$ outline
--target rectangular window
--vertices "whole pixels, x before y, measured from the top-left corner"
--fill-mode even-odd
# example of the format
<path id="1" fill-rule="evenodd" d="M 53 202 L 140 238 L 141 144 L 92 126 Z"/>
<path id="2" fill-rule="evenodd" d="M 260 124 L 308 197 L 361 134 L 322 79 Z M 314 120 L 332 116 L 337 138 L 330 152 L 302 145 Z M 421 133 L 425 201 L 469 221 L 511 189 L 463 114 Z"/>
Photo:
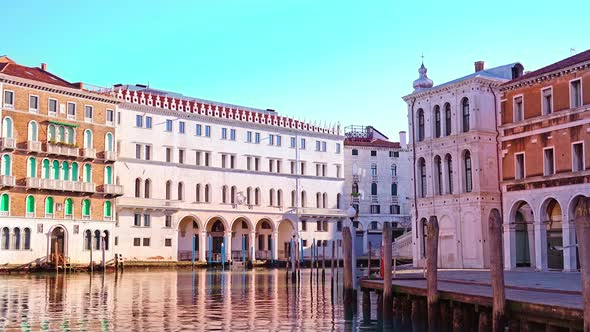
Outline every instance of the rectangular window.
<path id="1" fill-rule="evenodd" d="M 205 125 L 205 137 L 211 137 L 211 126 L 207 125 L 206 127 Z"/>
<path id="2" fill-rule="evenodd" d="M 171 132 L 172 130 L 173 125 L 172 120 L 168 119 L 166 119 L 166 125 L 165 129 L 167 132 Z"/>
<path id="3" fill-rule="evenodd" d="M 84 117 L 85 115 L 85 121 L 92 121 L 93 117 L 93 107 L 88 105 L 86 105 L 85 108 Z"/>
<path id="4" fill-rule="evenodd" d="M 306 140 L 305 138 L 301 138 L 300 143 L 300 148 L 304 150 L 306 149 Z"/>
<path id="5" fill-rule="evenodd" d="M 141 226 L 141 214 L 134 214 L 134 226 L 139 227 Z"/>
<path id="6" fill-rule="evenodd" d="M 305 162 L 301 162 L 300 165 L 300 169 L 301 175 L 305 175 L 306 173 L 306 171 L 305 166 L 306 166 Z"/>
<path id="7" fill-rule="evenodd" d="M 377 151 L 375 150 L 371 150 L 370 154 L 372 158 L 373 157 L 376 157 L 377 155 Z"/>
<path id="8" fill-rule="evenodd" d="M 317 222 L 316 220 L 316 231 L 321 232 L 322 230 L 322 221 L 318 220 Z"/>
<path id="9" fill-rule="evenodd" d="M 146 145 L 145 148 L 145 160 L 151 160 L 151 145 Z"/>
<path id="10" fill-rule="evenodd" d="M 376 164 L 372 164 L 371 167 L 371 175 L 373 176 L 377 176 L 377 166 Z"/>
<path id="11" fill-rule="evenodd" d="M 230 167 L 231 169 L 235 169 L 235 155 L 230 155 Z"/>
<path id="12" fill-rule="evenodd" d="M 246 142 L 251 143 L 252 141 L 252 133 L 251 131 L 247 131 L 246 140 Z"/>
<path id="13" fill-rule="evenodd" d="M 340 165 L 336 165 L 336 176 L 337 178 L 341 178 L 341 167 Z"/>
<path id="14" fill-rule="evenodd" d="M 340 232 L 342 231 L 342 221 L 338 220 L 340 221 L 337 221 L 337 231 Z"/>
<path id="15" fill-rule="evenodd" d="M 171 247 L 172 245 L 172 239 L 168 238 L 166 238 L 165 241 L 165 247 Z"/>
<path id="16" fill-rule="evenodd" d="M 555 174 L 554 163 L 554 149 L 552 148 L 547 148 L 545 149 L 544 150 L 544 174 L 545 176 L 549 176 Z"/>
<path id="17" fill-rule="evenodd" d="M 68 102 L 67 105 L 67 114 L 68 118 L 75 118 L 76 112 L 76 104 L 71 102 Z"/>
<path id="18" fill-rule="evenodd" d="M 260 144 L 260 133 L 256 132 L 258 133 L 255 133 L 255 144 Z"/>
<path id="19" fill-rule="evenodd" d="M 321 143 L 320 141 L 316 141 L 316 147 L 315 151 L 321 151 Z"/>
<path id="20" fill-rule="evenodd" d="M 236 139 L 236 129 L 230 129 L 230 140 L 235 141 Z"/>
<path id="21" fill-rule="evenodd" d="M 221 156 L 221 166 L 222 168 L 226 168 L 226 156 L 227 155 L 223 154 Z"/>
<path id="22" fill-rule="evenodd" d="M 166 215 L 165 218 L 165 227 L 167 228 L 171 228 L 172 226 L 172 216 L 170 215 Z"/>
<path id="23" fill-rule="evenodd" d="M 320 172 L 321 166 L 320 164 L 316 164 L 316 176 L 320 176 Z"/>
<path id="24" fill-rule="evenodd" d="M 119 124 L 120 126 L 121 122 L 121 112 L 117 112 L 117 124 Z"/>
<path id="25" fill-rule="evenodd" d="M 580 143 L 576 143 L 572 144 L 572 171 L 577 172 L 582 171 L 585 169 L 584 160 L 584 155 L 583 142 L 578 142 Z"/>
<path id="26" fill-rule="evenodd" d="M 210 166 L 210 154 L 209 152 L 205 152 L 204 156 L 205 158 L 205 166 L 208 166 L 206 167 Z"/>
<path id="27" fill-rule="evenodd" d="M 552 90 L 551 88 L 547 88 L 542 90 L 542 114 L 545 115 L 551 114 L 552 112 L 553 106 L 552 108 L 553 103 L 552 98 Z"/>
<path id="28" fill-rule="evenodd" d="M 273 168 L 274 162 L 272 159 L 269 159 L 268 164 L 268 170 L 269 172 L 273 172 Z"/>
<path id="29" fill-rule="evenodd" d="M 136 115 L 136 127 L 141 128 L 143 127 L 143 116 L 141 115 Z"/>
<path id="30" fill-rule="evenodd" d="M 29 98 L 29 111 L 34 112 L 38 112 L 38 105 L 39 107 L 38 98 L 39 100 L 38 96 L 34 95 L 30 95 Z"/>
<path id="31" fill-rule="evenodd" d="M 146 116 L 145 123 L 145 128 L 151 129 L 152 127 L 152 117 L 150 116 Z"/>
<path id="32" fill-rule="evenodd" d="M 139 247 L 141 244 L 141 238 L 134 238 L 133 243 L 134 246 Z"/>
<path id="33" fill-rule="evenodd" d="M 14 92 L 12 91 L 5 90 L 4 93 L 4 107 L 7 108 L 14 108 Z"/>
<path id="34" fill-rule="evenodd" d="M 141 154 L 142 146 L 143 145 L 139 144 L 134 145 L 136 146 L 136 159 L 141 159 Z"/>
<path id="35" fill-rule="evenodd" d="M 296 146 L 296 137 L 291 137 L 290 140 L 290 148 L 295 148 Z"/>
<path id="36" fill-rule="evenodd" d="M 247 170 L 251 170 L 251 159 L 253 159 L 249 156 L 247 156 L 246 159 L 246 165 Z"/>
<path id="37" fill-rule="evenodd" d="M 380 205 L 371 205 L 370 208 L 371 214 L 380 214 Z"/>
<path id="38" fill-rule="evenodd" d="M 322 144 L 321 149 L 322 152 L 326 152 L 327 150 L 327 142 L 323 141 L 320 143 Z"/>
<path id="39" fill-rule="evenodd" d="M 150 238 L 143 238 L 143 246 L 145 247 L 149 247 L 150 245 Z"/>
<path id="40" fill-rule="evenodd" d="M 269 137 L 269 145 L 274 145 L 274 140 L 275 136 L 272 134 L 270 134 Z"/>
<path id="41" fill-rule="evenodd" d="M 323 177 L 327 176 L 327 165 L 323 164 L 322 167 L 322 176 L 325 176 Z"/>
<path id="42" fill-rule="evenodd" d="M 201 153 L 200 151 L 196 151 L 196 164 L 197 166 L 201 166 Z"/>
<path id="43" fill-rule="evenodd" d="M 260 169 L 260 159 L 259 157 L 255 157 L 254 162 L 255 160 L 255 171 L 259 171 Z"/>
<path id="44" fill-rule="evenodd" d="M 196 124 L 195 131 L 195 135 L 198 136 L 202 136 L 202 125 L 200 124 Z"/>
<path id="45" fill-rule="evenodd" d="M 114 110 L 108 109 L 106 111 L 106 122 L 109 123 L 113 123 L 114 121 Z"/>
<path id="46" fill-rule="evenodd" d="M 390 205 L 390 214 L 400 214 L 400 206 L 398 205 Z"/>
<path id="47" fill-rule="evenodd" d="M 55 99 L 50 98 L 48 104 L 48 112 L 50 116 L 56 116 L 58 109 L 58 101 Z"/>
<path id="48" fill-rule="evenodd" d="M 572 109 L 575 108 L 582 106 L 581 82 L 581 80 L 578 80 L 580 79 L 573 81 L 570 82 L 570 106 Z"/>
<path id="49" fill-rule="evenodd" d="M 302 231 L 306 231 L 307 229 L 307 225 L 306 220 L 301 220 L 301 223 Z"/>
<path id="50" fill-rule="evenodd" d="M 184 134 L 185 132 L 185 123 L 184 121 L 180 121 L 179 124 L 179 132 L 180 134 Z"/>
<path id="51" fill-rule="evenodd" d="M 515 154 L 515 179 L 523 179 L 525 176 L 525 166 L 524 161 L 525 163 L 524 157 L 524 153 L 517 153 L 519 154 Z"/>
<path id="52" fill-rule="evenodd" d="M 166 162 L 172 162 L 172 149 L 173 148 L 167 147 L 166 146 L 165 151 Z"/>
<path id="53" fill-rule="evenodd" d="M 225 139 L 223 140 L 227 139 L 227 128 L 221 128 L 221 139 Z"/>
<path id="54" fill-rule="evenodd" d="M 151 225 L 151 216 L 149 214 L 145 214 L 143 215 L 144 219 L 144 227 L 150 227 Z"/>
<path id="55" fill-rule="evenodd" d="M 282 137 L 279 135 L 277 135 L 276 138 L 276 144 L 277 146 L 281 146 L 282 144 Z"/>
<path id="56" fill-rule="evenodd" d="M 520 96 L 514 98 L 514 122 L 524 121 L 524 118 L 523 99 L 523 98 L 524 97 Z"/>
<path id="57" fill-rule="evenodd" d="M 296 169 L 296 163 L 295 161 L 291 161 L 290 164 L 290 174 L 295 174 L 296 172 L 295 167 Z"/>
<path id="58" fill-rule="evenodd" d="M 180 164 L 184 164 L 184 162 L 185 150 L 183 149 L 179 149 L 178 154 L 178 161 Z"/>
<path id="59" fill-rule="evenodd" d="M 304 248 L 308 246 L 307 244 L 307 240 L 306 239 L 302 239 L 302 245 Z"/>
<path id="60" fill-rule="evenodd" d="M 351 154 L 354 156 L 358 156 L 358 150 L 356 149 L 352 149 Z"/>
<path id="61" fill-rule="evenodd" d="M 336 153 L 339 154 L 341 153 L 341 145 L 340 143 L 336 143 Z"/>

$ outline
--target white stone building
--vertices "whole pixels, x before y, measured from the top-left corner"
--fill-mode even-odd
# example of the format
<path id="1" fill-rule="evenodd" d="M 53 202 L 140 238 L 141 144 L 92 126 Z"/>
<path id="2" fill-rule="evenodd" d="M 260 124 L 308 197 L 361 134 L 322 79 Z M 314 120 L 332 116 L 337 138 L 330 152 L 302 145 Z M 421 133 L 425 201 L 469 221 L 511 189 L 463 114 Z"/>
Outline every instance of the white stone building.
<path id="1" fill-rule="evenodd" d="M 400 132 L 400 142 L 390 142 L 387 137 L 371 126 L 350 126 L 345 128 L 344 154 L 345 188 L 346 206 L 352 205 L 357 209 L 359 222 L 355 239 L 355 248 L 357 256 L 367 255 L 370 243 L 374 256 L 381 246 L 383 222 L 392 222 L 395 235 L 401 235 L 409 226 L 409 199 L 411 195 L 409 170 L 411 169 L 410 154 L 406 144 L 406 132 Z"/>
<path id="2" fill-rule="evenodd" d="M 119 183 L 126 189 L 118 201 L 117 250 L 130 260 L 190 260 L 194 243 L 197 259 L 219 261 L 222 257 L 222 245 L 228 260 L 240 260 L 254 256 L 258 259 L 286 259 L 289 253 L 289 244 L 294 235 L 301 240 L 307 257 L 313 241 L 340 238 L 338 230 L 345 215 L 342 196 L 344 180 L 343 136 L 339 135 L 339 128 L 322 128 L 281 116 L 271 110 L 262 110 L 196 99 L 143 86 L 120 85 L 114 87 L 123 101 L 118 110 L 117 128 L 119 153 L 116 165 Z"/>
<path id="3" fill-rule="evenodd" d="M 485 70 L 483 62 L 476 62 L 474 73 L 434 87 L 423 64 L 419 70 L 420 78 L 414 82 L 414 92 L 402 98 L 408 105 L 408 115 L 410 131 L 410 139 L 414 152 L 414 168 L 411 174 L 414 191 L 412 206 L 413 257 L 415 266 L 425 266 L 425 227 L 430 216 L 437 216 L 440 230 L 439 247 L 439 266 L 445 268 L 482 268 L 488 266 L 489 260 L 487 249 L 487 222 L 491 208 L 500 208 L 501 200 L 499 188 L 496 119 L 496 111 L 499 100 L 496 90 L 499 85 L 522 73 L 522 65 L 515 63 Z"/>

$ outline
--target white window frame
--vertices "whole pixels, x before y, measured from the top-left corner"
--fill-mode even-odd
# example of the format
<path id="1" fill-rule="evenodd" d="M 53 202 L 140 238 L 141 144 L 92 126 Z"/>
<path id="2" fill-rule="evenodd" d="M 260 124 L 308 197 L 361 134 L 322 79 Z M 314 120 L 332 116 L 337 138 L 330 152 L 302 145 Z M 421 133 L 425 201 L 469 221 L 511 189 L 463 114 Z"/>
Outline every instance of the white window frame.
<path id="1" fill-rule="evenodd" d="M 580 83 L 580 106 L 576 106 L 579 107 L 580 107 L 584 105 L 583 100 L 583 83 L 581 77 L 580 77 L 578 78 L 577 78 L 570 80 L 568 85 L 569 95 L 569 99 L 570 109 L 574 109 L 574 107 L 572 103 L 572 82 L 579 81 Z"/>
<path id="2" fill-rule="evenodd" d="M 92 123 L 94 118 L 94 109 L 92 105 L 89 105 L 85 104 L 84 107 L 84 121 L 88 123 Z M 90 108 L 91 116 L 92 117 L 87 117 L 87 116 L 86 112 L 88 107 Z"/>
<path id="3" fill-rule="evenodd" d="M 59 101 L 55 98 L 53 98 L 49 97 L 47 106 L 48 116 L 53 117 L 57 117 L 57 113 L 59 112 Z M 55 112 L 51 112 L 50 109 L 50 107 L 51 101 L 55 101 L 56 107 Z"/>
<path id="4" fill-rule="evenodd" d="M 571 158 L 572 172 L 579 172 L 584 171 L 586 167 L 585 160 L 585 143 L 582 139 L 582 141 L 579 141 L 571 142 Z M 582 144 L 582 154 L 581 158 L 582 164 L 582 169 L 580 170 L 574 170 L 574 145 L 576 145 L 577 144 Z"/>
<path id="5" fill-rule="evenodd" d="M 66 104 L 66 115 L 67 119 L 74 120 L 75 120 L 77 111 L 77 104 L 74 102 L 70 102 L 69 100 Z M 74 105 L 74 114 L 69 114 L 69 107 L 67 107 L 71 104 Z"/>
<path id="6" fill-rule="evenodd" d="M 555 163 L 556 163 L 555 152 L 554 146 L 549 146 L 551 147 L 547 147 L 543 148 L 543 176 L 552 176 L 556 174 L 556 170 Z M 551 174 L 547 174 L 546 167 L 545 155 L 545 151 L 550 149 L 553 150 L 553 173 Z"/>
<path id="7" fill-rule="evenodd" d="M 5 89 L 4 89 L 2 93 L 2 103 L 4 108 L 9 109 L 14 109 L 15 99 L 15 94 L 13 90 Z M 5 101 L 5 93 L 8 92 L 12 93 L 12 104 L 6 104 Z"/>
<path id="8" fill-rule="evenodd" d="M 115 117 L 115 113 L 114 109 L 106 109 L 105 114 L 105 122 L 106 124 L 111 126 L 114 125 Z M 110 111 L 112 115 L 112 121 L 109 121 L 108 119 L 108 115 Z"/>
<path id="9" fill-rule="evenodd" d="M 524 151 L 520 151 L 522 152 L 518 152 L 514 153 L 514 165 L 515 175 L 515 179 L 519 180 L 521 179 L 525 179 L 526 177 L 526 156 Z M 522 178 L 517 178 L 516 173 L 517 175 L 517 155 L 522 155 L 523 157 L 523 170 L 522 174 L 523 174 Z"/>
<path id="10" fill-rule="evenodd" d="M 513 121 L 514 123 L 519 122 L 521 122 L 525 120 L 525 105 L 524 96 L 523 94 L 520 94 L 513 96 Z M 521 104 L 522 108 L 522 118 L 518 120 L 517 121 L 516 112 L 516 100 L 517 98 L 521 98 L 522 102 Z"/>
<path id="11" fill-rule="evenodd" d="M 29 94 L 28 107 L 29 112 L 36 113 L 38 113 L 39 112 L 40 100 L 39 96 L 35 94 Z M 35 97 L 37 101 L 37 108 L 31 108 L 31 97 Z"/>
<path id="12" fill-rule="evenodd" d="M 542 115 L 549 115 L 554 113 L 554 101 L 553 86 L 549 86 L 541 88 L 541 107 Z M 544 92 L 548 90 L 550 90 L 551 96 L 551 112 L 549 113 L 546 112 L 548 111 L 544 109 L 545 101 Z"/>

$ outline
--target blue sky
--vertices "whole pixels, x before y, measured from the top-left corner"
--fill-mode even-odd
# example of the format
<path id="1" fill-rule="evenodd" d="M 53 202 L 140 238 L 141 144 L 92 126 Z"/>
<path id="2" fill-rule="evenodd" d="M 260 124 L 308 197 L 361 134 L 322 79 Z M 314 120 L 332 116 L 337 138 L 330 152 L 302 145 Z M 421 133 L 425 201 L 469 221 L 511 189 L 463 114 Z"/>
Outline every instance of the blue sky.
<path id="1" fill-rule="evenodd" d="M 20 63 L 31 66 L 46 62 L 49 70 L 71 81 L 80 81 L 103 86 L 119 83 L 148 83 L 155 88 L 170 90 L 195 97 L 260 108 L 273 108 L 283 114 L 320 122 L 348 124 L 372 124 L 396 141 L 400 130 L 407 130 L 406 107 L 401 97 L 411 92 L 423 51 L 430 78 L 438 84 L 472 72 L 474 60 L 485 60 L 491 67 L 520 60 L 528 71 L 569 56 L 572 47 L 580 51 L 590 48 L 590 39 L 584 26 L 590 4 L 586 1 L 570 1 L 567 6 L 555 6 L 555 1 L 357 1 L 309 1 L 305 0 L 229 1 L 12 1 L 2 3 L 2 33 L 0 51 Z"/>

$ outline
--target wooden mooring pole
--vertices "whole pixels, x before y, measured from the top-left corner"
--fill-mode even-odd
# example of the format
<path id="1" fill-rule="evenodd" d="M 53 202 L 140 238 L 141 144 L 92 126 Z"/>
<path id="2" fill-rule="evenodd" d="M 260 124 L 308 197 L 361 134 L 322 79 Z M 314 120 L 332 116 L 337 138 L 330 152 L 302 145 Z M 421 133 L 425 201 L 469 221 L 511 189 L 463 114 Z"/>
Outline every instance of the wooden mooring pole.
<path id="1" fill-rule="evenodd" d="M 491 282 L 493 298 L 492 329 L 495 332 L 503 332 L 505 329 L 506 320 L 505 319 L 505 291 L 504 268 L 503 246 L 502 235 L 502 218 L 498 209 L 491 209 L 488 222 L 489 232 L 489 244 L 490 262 Z"/>
<path id="2" fill-rule="evenodd" d="M 371 242 L 369 242 L 368 245 L 368 254 L 367 271 L 367 277 L 370 277 L 371 275 L 371 257 L 372 259 L 371 250 L 372 252 Z"/>
<path id="3" fill-rule="evenodd" d="M 578 246 L 579 262 L 580 260 L 581 271 L 584 318 L 584 332 L 590 332 L 590 251 L 590 197 L 583 197 L 578 199 L 575 210 L 575 218 L 574 220 Z"/>
<path id="4" fill-rule="evenodd" d="M 427 258 L 427 303 L 428 325 L 429 331 L 438 331 L 438 326 L 439 307 L 438 305 L 439 297 L 437 287 L 437 269 L 439 226 L 436 216 L 430 216 L 427 228 L 427 246 L 426 250 Z"/>
<path id="5" fill-rule="evenodd" d="M 392 294 L 392 231 L 390 222 L 384 222 L 382 236 L 383 240 L 384 252 L 384 272 L 383 297 L 383 303 L 384 319 L 388 321 L 392 320 L 392 303 L 393 299 Z"/>
<path id="6" fill-rule="evenodd" d="M 344 276 L 343 284 L 344 292 L 344 297 L 343 301 L 346 309 L 346 306 L 352 307 L 354 299 L 353 294 L 353 279 L 352 268 L 353 270 L 352 261 L 352 238 L 349 227 L 343 227 L 342 233 L 343 241 L 343 254 Z"/>
<path id="7" fill-rule="evenodd" d="M 326 248 L 327 244 L 325 240 L 322 240 L 322 278 L 322 282 L 325 282 L 325 270 L 326 264 L 325 266 L 326 252 Z"/>

